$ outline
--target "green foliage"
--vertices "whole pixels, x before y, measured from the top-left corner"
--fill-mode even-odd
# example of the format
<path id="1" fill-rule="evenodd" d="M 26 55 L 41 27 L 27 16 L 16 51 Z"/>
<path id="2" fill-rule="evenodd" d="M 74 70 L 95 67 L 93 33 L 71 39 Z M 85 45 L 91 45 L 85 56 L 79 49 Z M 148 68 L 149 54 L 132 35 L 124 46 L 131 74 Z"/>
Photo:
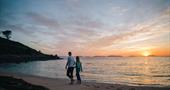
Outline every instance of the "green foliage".
<path id="1" fill-rule="evenodd" d="M 53 60 L 57 59 L 61 59 L 57 56 L 56 56 L 44 54 L 40 51 L 38 51 L 27 46 L 18 42 L 13 41 L 5 39 L 0 37 L 0 63 L 9 63 L 14 62 L 16 63 L 25 62 L 39 60 L 46 60 L 55 59 Z"/>
<path id="2" fill-rule="evenodd" d="M 6 39 L 10 40 L 8 39 L 11 38 L 12 31 L 8 30 L 4 31 L 2 31 L 2 33 L 6 38 Z"/>
<path id="3" fill-rule="evenodd" d="M 1 38 L 0 39 L 0 44 L 1 42 L 0 47 L 0 55 L 41 55 L 43 54 L 29 47 L 17 42 L 11 41 Z"/>

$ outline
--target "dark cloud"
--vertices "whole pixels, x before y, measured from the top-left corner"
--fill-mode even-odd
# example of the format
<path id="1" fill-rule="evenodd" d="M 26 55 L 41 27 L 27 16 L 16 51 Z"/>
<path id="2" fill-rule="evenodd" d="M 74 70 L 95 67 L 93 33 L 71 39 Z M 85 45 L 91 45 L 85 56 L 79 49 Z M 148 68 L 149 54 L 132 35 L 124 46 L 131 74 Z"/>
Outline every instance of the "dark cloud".
<path id="1" fill-rule="evenodd" d="M 34 32 L 33 30 L 30 30 L 26 28 L 21 24 L 13 24 L 13 25 L 7 22 L 8 21 L 3 21 L 5 22 L 0 24 L 0 29 L 1 31 L 6 30 L 10 30 L 16 33 L 16 32 L 21 33 L 27 36 L 32 36 L 36 37 L 34 34 L 33 36 Z"/>
<path id="2" fill-rule="evenodd" d="M 27 14 L 26 12 L 26 17 L 27 15 L 29 19 L 30 18 L 37 23 L 46 27 L 50 28 L 51 29 L 55 29 L 55 30 L 59 28 L 60 25 L 59 25 L 58 21 L 52 18 L 50 18 L 44 15 L 33 12 L 28 12 Z"/>
<path id="3" fill-rule="evenodd" d="M 78 15 L 72 16 L 71 16 L 67 19 L 71 20 L 68 22 L 72 24 L 70 25 L 79 26 L 77 27 L 82 27 L 94 29 L 95 28 L 96 29 L 101 28 L 106 25 L 101 21 L 99 19 L 93 18 L 87 15 L 87 16 L 79 14 Z"/>

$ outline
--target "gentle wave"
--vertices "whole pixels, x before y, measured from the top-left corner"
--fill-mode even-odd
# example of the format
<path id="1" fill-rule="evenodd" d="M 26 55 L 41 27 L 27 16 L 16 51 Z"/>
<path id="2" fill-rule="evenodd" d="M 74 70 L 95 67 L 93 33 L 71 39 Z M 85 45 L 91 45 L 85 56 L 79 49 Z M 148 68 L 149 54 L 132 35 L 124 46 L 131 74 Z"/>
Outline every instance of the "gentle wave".
<path id="1" fill-rule="evenodd" d="M 80 57 L 81 61 L 83 65 L 84 72 L 81 73 L 82 79 L 86 81 L 92 81 L 105 83 L 105 82 L 109 83 L 113 83 L 129 85 L 143 85 L 159 87 L 162 86 L 170 86 L 170 57 L 147 57 L 149 58 L 143 57 Z M 28 74 L 33 75 L 48 77 L 53 78 L 67 78 L 66 75 L 66 71 L 64 67 L 66 63 L 66 59 L 62 60 L 58 60 L 40 61 L 16 64 L 1 64 L 0 67 L 0 71 L 12 72 Z"/>

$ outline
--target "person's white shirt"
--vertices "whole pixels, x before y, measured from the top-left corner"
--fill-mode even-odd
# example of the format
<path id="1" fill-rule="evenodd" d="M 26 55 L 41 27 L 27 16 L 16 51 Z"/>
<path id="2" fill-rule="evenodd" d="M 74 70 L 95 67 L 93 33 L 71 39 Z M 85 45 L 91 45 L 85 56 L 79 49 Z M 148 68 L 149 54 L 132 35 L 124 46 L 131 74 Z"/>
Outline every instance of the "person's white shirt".
<path id="1" fill-rule="evenodd" d="M 67 62 L 67 66 L 70 67 L 75 67 L 75 61 L 73 56 L 68 56 Z"/>

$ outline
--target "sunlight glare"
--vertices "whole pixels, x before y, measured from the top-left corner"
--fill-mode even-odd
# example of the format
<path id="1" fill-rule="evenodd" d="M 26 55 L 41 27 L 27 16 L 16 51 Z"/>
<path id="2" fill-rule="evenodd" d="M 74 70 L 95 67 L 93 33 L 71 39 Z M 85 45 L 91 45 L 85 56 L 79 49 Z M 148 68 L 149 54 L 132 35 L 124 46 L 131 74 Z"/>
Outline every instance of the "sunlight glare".
<path id="1" fill-rule="evenodd" d="M 141 54 L 146 57 L 150 55 L 151 55 L 151 53 L 147 51 L 145 51 Z"/>

